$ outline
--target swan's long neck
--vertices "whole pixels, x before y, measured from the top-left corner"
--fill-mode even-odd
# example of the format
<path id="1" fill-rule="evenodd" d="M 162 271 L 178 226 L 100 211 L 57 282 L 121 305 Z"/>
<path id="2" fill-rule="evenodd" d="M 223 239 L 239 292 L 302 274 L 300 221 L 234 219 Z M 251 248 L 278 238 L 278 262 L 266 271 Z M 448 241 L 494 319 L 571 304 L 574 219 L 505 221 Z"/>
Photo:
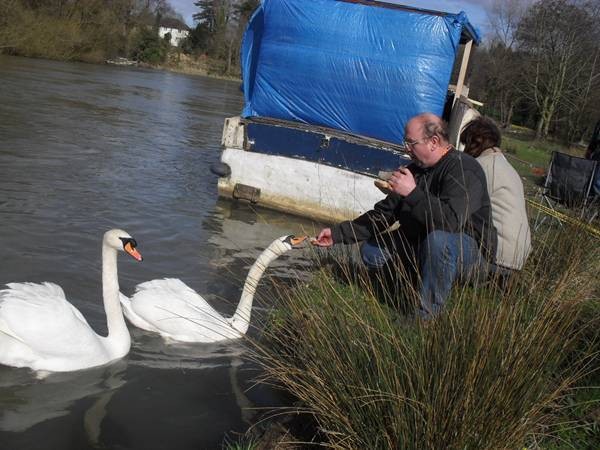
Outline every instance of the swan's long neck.
<path id="1" fill-rule="evenodd" d="M 255 292 L 258 284 L 264 272 L 271 262 L 288 250 L 280 241 L 275 241 L 266 249 L 261 254 L 252 266 L 247 276 L 239 304 L 232 318 L 231 323 L 240 333 L 245 334 L 248 329 L 250 321 L 252 305 Z"/>
<path id="2" fill-rule="evenodd" d="M 117 250 L 103 243 L 102 256 L 102 275 L 103 297 L 104 304 L 107 320 L 108 335 L 105 341 L 107 347 L 107 351 L 115 358 L 123 356 L 129 351 L 130 345 L 130 336 L 123 315 L 119 299 L 119 289 L 117 267 Z"/>

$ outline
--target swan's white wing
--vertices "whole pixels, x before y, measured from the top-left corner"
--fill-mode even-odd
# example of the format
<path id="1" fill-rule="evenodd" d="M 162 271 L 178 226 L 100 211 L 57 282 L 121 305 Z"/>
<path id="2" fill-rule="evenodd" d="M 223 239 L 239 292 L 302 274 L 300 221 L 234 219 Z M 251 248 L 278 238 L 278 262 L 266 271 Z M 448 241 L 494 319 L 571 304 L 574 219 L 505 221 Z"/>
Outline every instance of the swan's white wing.
<path id="1" fill-rule="evenodd" d="M 89 329 L 88 323 L 78 310 L 66 300 L 64 292 L 61 287 L 53 283 L 46 282 L 41 284 L 33 283 L 9 283 L 7 289 L 0 290 L 0 315 L 3 325 L 7 327 L 7 332 L 12 333 L 15 337 L 23 339 L 27 337 L 38 340 L 64 332 L 65 323 L 79 325 Z M 40 323 L 45 318 L 49 321 Z"/>
<path id="2" fill-rule="evenodd" d="M 99 343 L 98 338 L 80 312 L 66 300 L 63 290 L 58 285 L 46 282 L 41 284 L 33 283 L 9 283 L 7 289 L 0 290 L 0 331 L 14 340 L 22 344 L 22 350 L 27 347 L 32 355 L 41 355 L 45 359 L 75 355 L 95 351 Z M 8 354 L 9 343 L 0 340 L 0 343 L 5 344 L 5 348 L 0 349 L 0 362 L 13 365 L 10 359 L 14 357 L 15 345 L 11 347 L 13 353 Z"/>
<path id="3" fill-rule="evenodd" d="M 160 279 L 142 283 L 136 287 L 136 292 L 131 299 L 130 308 L 125 308 L 125 314 L 134 325 L 145 322 L 151 327 L 139 326 L 150 331 L 156 331 L 165 336 L 178 340 L 196 342 L 211 342 L 240 337 L 238 333 L 230 326 L 230 320 L 225 318 L 221 315 L 199 295 L 179 279 Z"/>
<path id="4" fill-rule="evenodd" d="M 150 323 L 142 317 L 137 314 L 133 308 L 131 300 L 123 294 L 119 292 L 119 297 L 125 317 L 135 326 L 145 330 L 159 333 L 160 331 Z"/>

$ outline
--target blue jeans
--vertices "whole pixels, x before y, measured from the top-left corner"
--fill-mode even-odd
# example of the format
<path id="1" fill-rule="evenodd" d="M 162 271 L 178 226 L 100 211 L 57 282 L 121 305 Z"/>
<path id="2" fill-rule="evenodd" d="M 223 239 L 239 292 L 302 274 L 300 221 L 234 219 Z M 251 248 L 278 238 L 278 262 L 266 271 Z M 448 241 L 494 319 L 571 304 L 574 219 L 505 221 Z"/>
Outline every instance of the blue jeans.
<path id="1" fill-rule="evenodd" d="M 473 238 L 464 233 L 453 233 L 437 230 L 430 233 L 414 251 L 418 256 L 418 261 L 421 283 L 419 291 L 420 295 L 420 304 L 418 315 L 424 318 L 430 318 L 436 315 L 441 311 L 455 281 L 459 277 L 467 279 L 474 274 L 479 267 L 484 267 L 485 264 L 477 243 Z M 372 241 L 366 241 L 361 248 L 361 255 L 364 263 L 370 269 L 381 269 L 393 258 L 388 248 Z"/>

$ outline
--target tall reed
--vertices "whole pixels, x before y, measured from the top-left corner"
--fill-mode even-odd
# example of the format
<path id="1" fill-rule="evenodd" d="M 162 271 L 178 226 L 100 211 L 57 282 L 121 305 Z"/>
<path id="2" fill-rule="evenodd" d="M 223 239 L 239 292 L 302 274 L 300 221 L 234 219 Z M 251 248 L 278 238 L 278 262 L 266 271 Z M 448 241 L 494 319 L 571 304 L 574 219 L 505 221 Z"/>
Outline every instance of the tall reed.
<path id="1" fill-rule="evenodd" d="M 323 445 L 333 448 L 472 449 L 513 449 L 521 447 L 548 421 L 560 398 L 578 377 L 589 371 L 589 349 L 582 353 L 575 353 L 584 329 L 595 325 L 581 316 L 582 308 L 597 287 L 598 246 L 591 246 L 579 230 L 565 229 L 558 232 L 550 230 L 535 236 L 535 250 L 526 268 L 502 289 L 493 283 L 480 283 L 455 289 L 444 312 L 437 318 L 426 322 L 405 317 L 397 312 L 398 299 L 411 303 L 416 302 L 414 289 L 376 289 L 372 280 L 347 258 L 337 257 L 338 275 L 330 268 L 322 268 L 308 284 L 299 285 L 279 301 L 278 309 L 266 326 L 264 339 L 255 344 L 253 355 L 265 370 L 264 382 L 275 384 L 293 394 L 299 401 L 299 408 L 318 424 Z"/>

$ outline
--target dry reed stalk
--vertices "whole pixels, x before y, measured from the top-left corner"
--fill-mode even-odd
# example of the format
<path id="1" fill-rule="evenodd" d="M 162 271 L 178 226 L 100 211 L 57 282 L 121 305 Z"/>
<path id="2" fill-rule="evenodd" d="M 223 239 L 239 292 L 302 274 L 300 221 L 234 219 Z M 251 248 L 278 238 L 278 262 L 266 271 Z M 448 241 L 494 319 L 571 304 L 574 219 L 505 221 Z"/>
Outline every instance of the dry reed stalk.
<path id="1" fill-rule="evenodd" d="M 455 289 L 445 313 L 428 322 L 412 321 L 398 314 L 392 306 L 400 301 L 415 302 L 415 289 L 377 289 L 364 271 L 357 269 L 344 254 L 336 259 L 339 270 L 322 269 L 309 283 L 293 289 L 291 294 L 280 300 L 279 309 L 267 325 L 264 341 L 254 342 L 252 356 L 265 370 L 263 381 L 282 387 L 298 399 L 302 409 L 318 424 L 324 445 L 334 448 L 417 448 L 421 449 L 516 448 L 523 445 L 546 421 L 562 395 L 586 371 L 585 354 L 566 365 L 565 358 L 573 352 L 581 336 L 581 309 L 595 286 L 595 277 L 590 274 L 590 260 L 597 263 L 598 258 L 572 230 L 554 235 L 550 232 L 537 238 L 535 252 L 528 267 L 503 290 L 492 283 Z"/>

